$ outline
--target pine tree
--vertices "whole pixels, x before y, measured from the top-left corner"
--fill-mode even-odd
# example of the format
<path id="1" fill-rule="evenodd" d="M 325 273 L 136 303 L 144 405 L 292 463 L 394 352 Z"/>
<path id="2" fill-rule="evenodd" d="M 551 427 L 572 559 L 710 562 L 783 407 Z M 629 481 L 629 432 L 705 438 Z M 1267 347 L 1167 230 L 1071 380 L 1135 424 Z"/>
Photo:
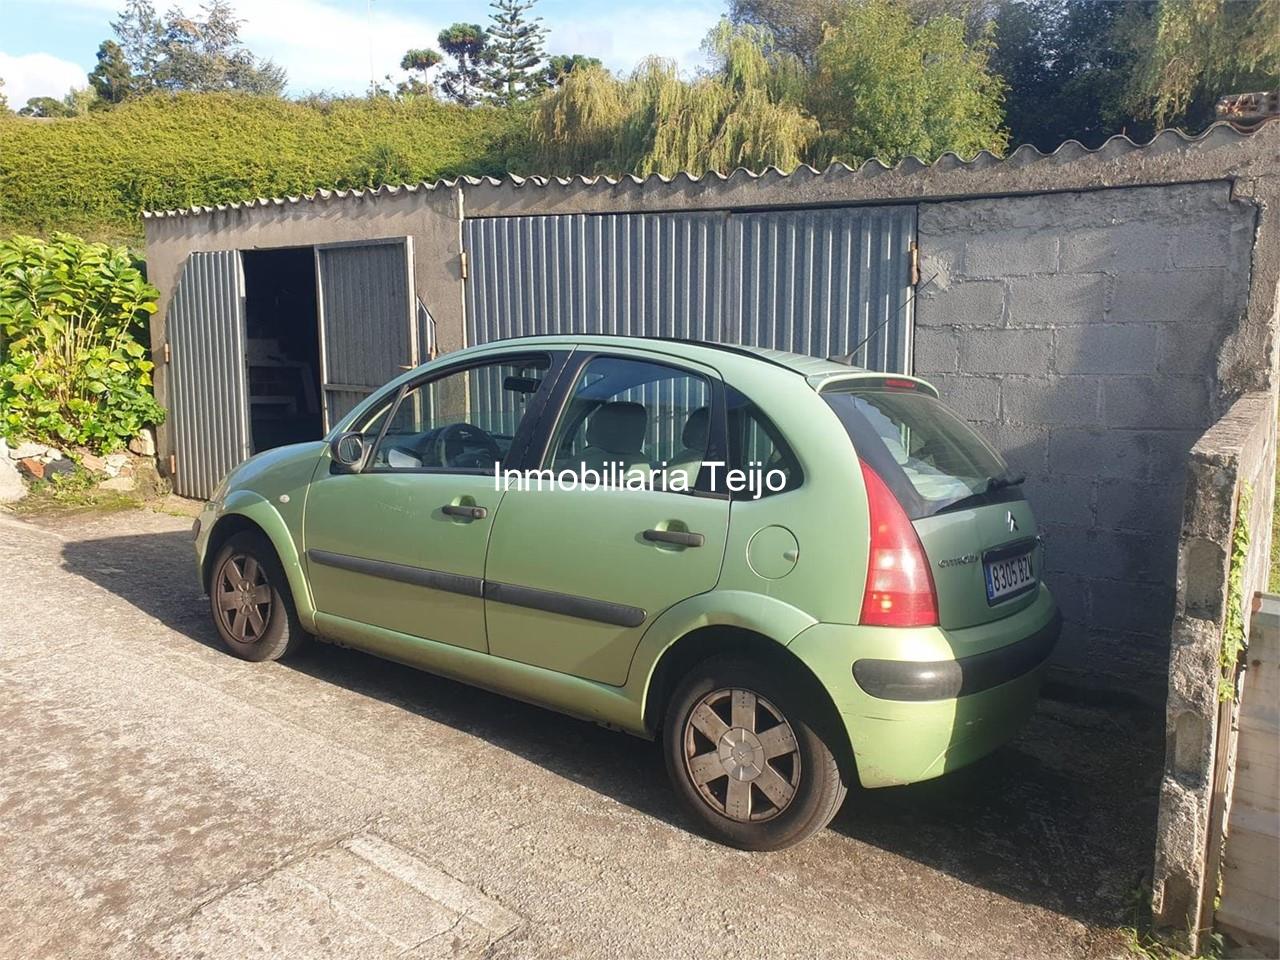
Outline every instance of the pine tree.
<path id="1" fill-rule="evenodd" d="M 472 106 L 479 100 L 484 80 L 483 68 L 489 59 L 488 35 L 480 25 L 459 22 L 439 32 L 438 41 L 442 49 L 454 62 L 452 66 L 441 71 L 438 81 L 441 92 L 445 97 L 465 106 Z"/>
<path id="2" fill-rule="evenodd" d="M 508 105 L 526 100 L 542 91 L 547 85 L 542 67 L 545 56 L 543 47 L 546 33 L 540 18 L 527 15 L 537 0 L 493 0 L 489 36 L 489 63 L 485 71 L 485 91 L 491 100 L 500 105 Z"/>

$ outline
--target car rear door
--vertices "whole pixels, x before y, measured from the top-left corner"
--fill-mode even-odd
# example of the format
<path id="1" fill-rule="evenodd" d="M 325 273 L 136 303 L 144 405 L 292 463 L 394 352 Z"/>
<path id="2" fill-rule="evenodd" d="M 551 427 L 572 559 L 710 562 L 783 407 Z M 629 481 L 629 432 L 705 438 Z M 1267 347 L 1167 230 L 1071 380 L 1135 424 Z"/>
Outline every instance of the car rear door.
<path id="1" fill-rule="evenodd" d="M 729 496 L 691 490 L 682 492 L 653 486 L 573 488 L 529 475 L 526 484 L 509 483 L 492 530 L 485 570 L 485 613 L 491 654 L 611 685 L 623 685 L 641 636 L 656 617 L 679 601 L 714 588 L 720 574 L 729 522 Z M 684 475 L 696 479 L 702 459 L 723 461 L 723 390 L 716 372 L 707 367 L 621 350 L 575 356 L 550 402 L 535 464 L 560 476 L 591 480 L 585 472 L 610 459 L 635 472 L 643 465 L 679 462 Z"/>

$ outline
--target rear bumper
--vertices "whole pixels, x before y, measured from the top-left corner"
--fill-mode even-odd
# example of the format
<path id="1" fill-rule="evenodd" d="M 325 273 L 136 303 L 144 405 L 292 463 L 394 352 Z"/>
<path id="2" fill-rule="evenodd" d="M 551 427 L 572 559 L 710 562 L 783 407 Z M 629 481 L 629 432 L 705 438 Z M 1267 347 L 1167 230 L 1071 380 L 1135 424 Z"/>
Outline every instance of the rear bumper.
<path id="1" fill-rule="evenodd" d="M 908 783 L 933 778 L 979 759 L 1015 736 L 1033 712 L 1047 661 L 1060 633 L 1061 618 L 1047 589 L 1042 586 L 1034 602 L 1023 611 L 995 623 L 948 633 L 938 628 L 897 629 L 818 623 L 804 632 L 789 646 L 817 675 L 831 695 L 847 732 L 862 784 L 869 787 Z"/>

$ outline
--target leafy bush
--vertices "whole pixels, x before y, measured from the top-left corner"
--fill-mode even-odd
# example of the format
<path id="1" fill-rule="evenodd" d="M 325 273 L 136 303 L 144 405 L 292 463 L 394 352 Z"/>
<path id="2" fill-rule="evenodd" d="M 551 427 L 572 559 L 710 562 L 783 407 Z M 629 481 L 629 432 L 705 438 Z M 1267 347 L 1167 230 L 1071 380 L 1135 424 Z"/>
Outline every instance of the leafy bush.
<path id="1" fill-rule="evenodd" d="M 388 181 L 431 180 L 463 174 L 503 174 L 527 152 L 526 111 L 442 104 L 427 97 L 287 100 L 239 93 L 157 94 L 81 117 L 46 121 L 0 116 L 0 228 L 43 234 L 52 230 L 69 230 L 97 239 L 135 242 L 141 235 L 140 211 L 245 200 L 257 196 L 299 195 L 319 188 L 371 186 Z"/>
<path id="2" fill-rule="evenodd" d="M 18 235 L 0 245 L 0 433 L 10 439 L 21 437 L 54 444 L 75 444 L 106 452 L 120 447 L 146 425 L 159 423 L 164 417 L 150 390 L 152 364 L 142 343 L 146 318 L 156 310 L 157 290 L 147 283 L 126 250 L 58 233 L 48 242 Z"/>

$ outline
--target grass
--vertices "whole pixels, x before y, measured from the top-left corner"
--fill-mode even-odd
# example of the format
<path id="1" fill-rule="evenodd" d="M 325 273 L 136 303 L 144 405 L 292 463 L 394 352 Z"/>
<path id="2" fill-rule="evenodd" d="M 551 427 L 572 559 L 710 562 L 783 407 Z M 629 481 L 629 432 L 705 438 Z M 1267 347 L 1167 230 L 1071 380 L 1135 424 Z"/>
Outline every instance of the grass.
<path id="1" fill-rule="evenodd" d="M 32 482 L 24 499 L 11 505 L 10 510 L 20 516 L 32 516 L 71 511 L 88 510 L 111 512 L 138 508 L 143 504 L 138 498 L 116 491 L 106 491 L 99 489 L 97 485 L 102 478 L 78 467 L 74 472 Z"/>

